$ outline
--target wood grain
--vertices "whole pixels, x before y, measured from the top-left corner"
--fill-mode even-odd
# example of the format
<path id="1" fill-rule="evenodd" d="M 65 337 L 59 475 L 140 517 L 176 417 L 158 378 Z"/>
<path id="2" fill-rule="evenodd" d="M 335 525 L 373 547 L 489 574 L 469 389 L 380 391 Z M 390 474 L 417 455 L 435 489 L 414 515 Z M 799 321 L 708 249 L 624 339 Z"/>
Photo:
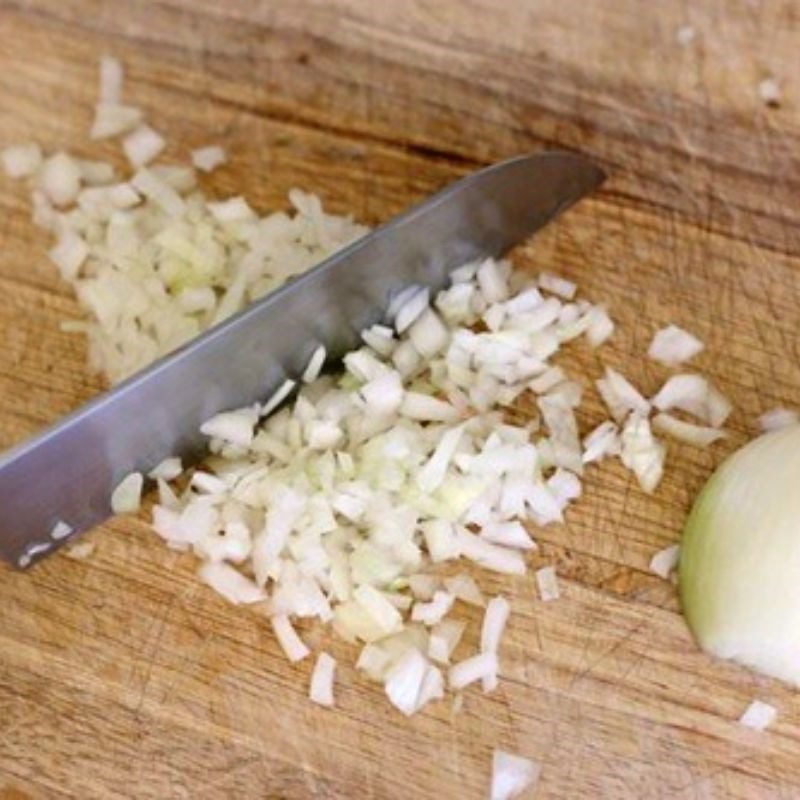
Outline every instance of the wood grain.
<path id="1" fill-rule="evenodd" d="M 790 798 L 800 796 L 800 700 L 788 689 L 697 652 L 677 610 L 673 588 L 646 571 L 652 552 L 676 540 L 692 496 L 724 454 L 753 434 L 757 414 L 779 403 L 794 405 L 800 387 L 798 322 L 800 253 L 800 96 L 796 73 L 800 17 L 792 0 L 724 0 L 596 3 L 579 0 L 332 2 L 0 0 L 0 144 L 35 137 L 44 147 L 119 159 L 116 145 L 87 146 L 98 54 L 112 51 L 127 63 L 127 95 L 169 137 L 171 158 L 209 141 L 225 143 L 234 158 L 207 182 L 210 191 L 243 193 L 262 209 L 280 205 L 293 184 L 319 192 L 330 206 L 374 224 L 470 169 L 514 153 L 551 147 L 575 148 L 591 154 L 611 171 L 610 184 L 514 254 L 521 269 L 549 266 L 578 281 L 591 298 L 609 303 L 620 330 L 602 357 L 650 391 L 666 374 L 642 358 L 652 332 L 670 321 L 690 327 L 708 344 L 698 363 L 735 402 L 731 440 L 707 452 L 673 445 L 663 486 L 646 498 L 616 466 L 590 472 L 585 497 L 564 525 L 541 530 L 534 565 L 556 563 L 565 596 L 547 606 L 537 601 L 532 579 L 480 578 L 488 590 L 508 592 L 514 609 L 502 654 L 503 679 L 496 694 L 468 693 L 460 715 L 444 703 L 410 720 L 402 719 L 353 671 L 350 647 L 331 645 L 342 664 L 335 713 L 314 707 L 305 698 L 310 666 L 287 666 L 262 617 L 230 607 L 195 581 L 191 560 L 165 551 L 139 520 L 116 520 L 88 535 L 97 552 L 84 563 L 57 554 L 26 574 L 0 568 L 0 798 L 481 798 L 487 794 L 492 749 L 500 747 L 538 759 L 544 767 L 536 798 Z M 54 274 L 20 188 L 2 178 L 0 192 L 0 447 L 16 442 L 94 395 L 102 384 L 86 372 L 82 342 L 59 331 L 58 322 L 79 314 L 73 299 Z M 777 704 L 780 718 L 769 732 L 758 736 L 735 723 L 754 696 Z M 770 110 L 757 98 L 757 82 L 770 73 L 782 82 L 782 105 Z M 577 347 L 570 361 L 589 377 L 600 372 L 598 355 Z M 697 32 L 691 45 L 678 45 L 676 31 L 687 23 Z M 587 405 L 583 427 L 602 417 L 596 398 Z"/>

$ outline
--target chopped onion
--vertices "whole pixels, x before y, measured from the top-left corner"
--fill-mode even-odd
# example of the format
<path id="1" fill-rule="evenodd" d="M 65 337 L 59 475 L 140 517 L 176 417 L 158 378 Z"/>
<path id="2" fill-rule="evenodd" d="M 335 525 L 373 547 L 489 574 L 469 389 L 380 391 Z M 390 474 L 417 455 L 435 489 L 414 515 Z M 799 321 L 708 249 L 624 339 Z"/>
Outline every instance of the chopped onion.
<path id="1" fill-rule="evenodd" d="M 122 97 L 123 75 L 123 68 L 121 62 L 117 59 L 107 55 L 103 55 L 100 60 L 99 85 L 99 98 L 101 103 L 112 104 L 117 104 L 121 102 Z"/>
<path id="2" fill-rule="evenodd" d="M 5 172 L 9 177 L 17 179 L 34 175 L 40 167 L 42 160 L 42 153 L 40 147 L 34 143 L 15 145 L 7 147 L 0 152 L 0 156 Z"/>
<path id="3" fill-rule="evenodd" d="M 122 145 L 126 156 L 131 164 L 136 168 L 146 165 L 162 152 L 166 144 L 165 139 L 147 125 L 140 125 L 137 129 L 124 138 Z"/>
<path id="4" fill-rule="evenodd" d="M 112 493 L 110 503 L 112 511 L 116 514 L 135 513 L 140 509 L 143 484 L 143 477 L 141 473 L 134 472 L 127 475 L 116 487 Z"/>
<path id="5" fill-rule="evenodd" d="M 461 554 L 465 557 L 475 562 L 486 569 L 505 574 L 523 575 L 526 571 L 525 561 L 520 552 L 493 544 L 477 536 L 462 528 L 458 531 L 458 535 Z"/>
<path id="6" fill-rule="evenodd" d="M 672 367 L 679 365 L 689 360 L 703 350 L 703 344 L 697 337 L 675 325 L 671 325 L 660 330 L 655 334 L 648 351 L 648 356 L 652 359 Z"/>
<path id="7" fill-rule="evenodd" d="M 377 625 L 385 635 L 399 631 L 402 626 L 402 619 L 400 614 L 394 606 L 378 591 L 374 587 L 367 585 L 361 585 L 353 593 L 353 598 L 363 610 L 373 624 Z"/>
<path id="8" fill-rule="evenodd" d="M 545 272 L 539 275 L 538 282 L 539 287 L 545 290 L 561 297 L 567 300 L 571 300 L 575 295 L 577 288 L 575 284 L 567 280 Z"/>
<path id="9" fill-rule="evenodd" d="M 540 598 L 544 602 L 549 602 L 560 598 L 560 593 L 557 577 L 554 567 L 550 566 L 540 568 L 536 571 L 535 576 Z"/>
<path id="10" fill-rule="evenodd" d="M 313 383 L 319 375 L 325 363 L 327 352 L 324 346 L 320 344 L 314 351 L 303 373 L 302 377 L 303 383 Z"/>
<path id="11" fill-rule="evenodd" d="M 103 139 L 117 136 L 132 130 L 142 121 L 142 114 L 140 109 L 115 103 L 100 102 L 95 108 L 95 115 L 90 134 L 91 139 Z"/>
<path id="12" fill-rule="evenodd" d="M 283 615 L 275 615 L 271 617 L 271 624 L 277 640 L 282 649 L 290 662 L 295 663 L 306 658 L 311 652 L 298 635 L 287 616 Z"/>
<path id="13" fill-rule="evenodd" d="M 449 333 L 438 314 L 430 308 L 426 308 L 409 327 L 408 332 L 409 340 L 420 354 L 425 358 L 431 358 L 445 348 L 449 339 Z"/>
<path id="14" fill-rule="evenodd" d="M 153 171 L 142 166 L 131 179 L 131 185 L 143 195 L 148 198 L 170 216 L 178 217 L 184 213 L 186 208 L 184 200 L 180 196 L 170 185 Z"/>
<path id="15" fill-rule="evenodd" d="M 490 800 L 511 800 L 535 785 L 538 781 L 541 769 L 537 763 L 529 759 L 500 750 L 495 750 L 493 754 L 492 777 Z"/>
<path id="16" fill-rule="evenodd" d="M 428 655 L 431 659 L 443 664 L 447 664 L 460 641 L 466 628 L 466 622 L 450 619 L 444 619 L 432 627 L 429 638 Z"/>
<path id="17" fill-rule="evenodd" d="M 261 408 L 260 412 L 262 416 L 269 416 L 291 393 L 297 384 L 294 380 L 286 379 L 281 385 L 273 394 Z"/>
<path id="18" fill-rule="evenodd" d="M 480 536 L 487 541 L 495 544 L 522 550 L 532 550 L 536 548 L 535 542 L 531 539 L 530 535 L 517 519 L 504 522 L 491 522 L 481 528 Z"/>
<path id="19" fill-rule="evenodd" d="M 168 481 L 175 479 L 183 472 L 182 462 L 179 457 L 168 457 L 162 461 L 148 473 L 148 477 L 155 480 L 159 478 Z"/>
<path id="20" fill-rule="evenodd" d="M 434 700 L 443 699 L 445 695 L 444 677 L 440 669 L 432 665 L 428 665 L 422 683 L 418 697 L 415 711 L 418 711 L 428 703 Z"/>
<path id="21" fill-rule="evenodd" d="M 386 677 L 384 687 L 390 702 L 404 714 L 409 716 L 417 711 L 421 691 L 429 666 L 427 659 L 415 648 L 411 647 L 405 655 L 390 670 Z"/>
<path id="22" fill-rule="evenodd" d="M 421 314 L 429 308 L 429 290 L 426 288 L 421 288 L 415 287 L 413 292 L 397 310 L 393 316 L 396 332 L 400 334 L 407 330 L 417 319 Z M 389 315 L 392 316 L 392 310 L 390 306 Z"/>
<path id="23" fill-rule="evenodd" d="M 725 432 L 715 428 L 700 426 L 686 422 L 664 412 L 660 412 L 653 417 L 652 427 L 657 431 L 669 435 L 678 440 L 702 447 L 706 447 L 718 440 L 725 437 Z"/>
<path id="24" fill-rule="evenodd" d="M 384 372 L 368 381 L 360 390 L 360 395 L 366 405 L 368 412 L 380 416 L 389 416 L 395 414 L 401 406 L 403 398 L 403 391 L 402 379 L 399 372 L 391 370 Z"/>
<path id="25" fill-rule="evenodd" d="M 251 604 L 265 600 L 265 595 L 261 589 L 232 566 L 222 562 L 207 562 L 200 568 L 199 575 L 202 580 L 231 603 L 236 604 Z"/>
<path id="26" fill-rule="evenodd" d="M 661 411 L 668 411 L 675 408 L 685 411 L 698 417 L 716 429 L 724 423 L 732 409 L 730 403 L 702 376 L 690 374 L 679 374 L 669 378 L 653 399 L 653 405 Z"/>
<path id="27" fill-rule="evenodd" d="M 739 719 L 739 724 L 757 731 L 763 731 L 773 723 L 777 716 L 777 709 L 771 705 L 755 699 L 748 707 Z"/>
<path id="28" fill-rule="evenodd" d="M 584 452 L 582 459 L 584 464 L 590 463 L 601 460 L 608 456 L 619 455 L 621 447 L 619 437 L 619 431 L 617 425 L 613 422 L 609 420 L 602 423 L 583 439 Z"/>
<path id="29" fill-rule="evenodd" d="M 490 652 L 496 655 L 499 649 L 499 645 L 510 613 L 510 605 L 506 599 L 498 596 L 489 601 L 483 620 L 481 635 L 481 652 L 485 653 Z M 497 686 L 497 674 L 482 677 L 483 692 L 493 691 Z"/>
<path id="30" fill-rule="evenodd" d="M 676 569 L 680 556 L 680 545 L 673 545 L 657 552 L 652 558 L 649 565 L 651 572 L 666 580 L 670 577 L 671 573 Z"/>
<path id="31" fill-rule="evenodd" d="M 778 407 L 764 413 L 758 419 L 759 426 L 762 431 L 767 432 L 780 429 L 800 422 L 800 416 L 796 411 Z"/>
<path id="32" fill-rule="evenodd" d="M 464 430 L 463 425 L 459 425 L 446 431 L 441 437 L 433 454 L 417 475 L 417 483 L 422 490 L 429 493 L 435 491 L 443 481 L 450 462 L 459 444 Z"/>
<path id="33" fill-rule="evenodd" d="M 610 317 L 607 310 L 604 306 L 594 306 L 587 314 L 587 318 L 586 337 L 591 347 L 596 348 L 600 346 L 612 336 L 615 329 L 614 323 Z"/>
<path id="34" fill-rule="evenodd" d="M 81 173 L 77 162 L 65 153 L 59 152 L 44 161 L 40 171 L 39 180 L 42 188 L 55 206 L 65 206 L 74 201 L 79 193 L 81 184 Z"/>
<path id="35" fill-rule="evenodd" d="M 325 652 L 321 652 L 318 657 L 313 670 L 310 683 L 309 697 L 312 702 L 327 707 L 333 707 L 334 703 L 333 692 L 333 687 L 336 664 L 335 659 Z"/>
<path id="36" fill-rule="evenodd" d="M 76 560 L 84 560 L 90 557 L 93 553 L 96 547 L 94 543 L 86 541 L 79 541 L 65 548 L 65 553 L 67 557 Z"/>
<path id="37" fill-rule="evenodd" d="M 455 596 L 443 591 L 436 591 L 431 601 L 427 603 L 418 602 L 414 604 L 412 611 L 411 619 L 417 622 L 421 622 L 426 625 L 434 625 L 440 622 L 449 612 L 452 607 L 455 600 Z"/>
<path id="38" fill-rule="evenodd" d="M 50 531 L 50 538 L 55 541 L 59 541 L 68 537 L 73 533 L 74 529 L 69 525 L 61 520 L 58 520 Z"/>
<path id="39" fill-rule="evenodd" d="M 646 416 L 650 410 L 650 404 L 632 384 L 623 376 L 613 369 L 606 367 L 604 378 L 596 382 L 597 387 L 611 414 L 618 423 L 623 421 L 630 410 Z"/>
<path id="40" fill-rule="evenodd" d="M 489 680 L 490 684 L 496 680 L 498 666 L 496 653 L 490 651 L 480 653 L 451 666 L 448 672 L 448 684 L 452 690 L 457 691 L 477 681 Z"/>
<path id="41" fill-rule="evenodd" d="M 196 167 L 204 172 L 210 172 L 227 161 L 227 157 L 223 148 L 219 146 L 207 146 L 202 148 L 196 149 L 191 152 L 192 163 Z"/>
<path id="42" fill-rule="evenodd" d="M 89 254 L 89 248 L 87 242 L 71 229 L 66 229 L 62 233 L 57 243 L 49 252 L 49 257 L 58 268 L 63 280 L 74 281 L 77 277 L 81 268 Z"/>
<path id="43" fill-rule="evenodd" d="M 473 578 L 469 575 L 465 573 L 458 573 L 458 574 L 445 578 L 443 582 L 446 589 L 459 600 L 473 606 L 484 607 L 486 603 L 482 593 Z"/>
<path id="44" fill-rule="evenodd" d="M 506 277 L 501 270 L 498 262 L 493 259 L 487 259 L 478 267 L 476 275 L 478 285 L 485 299 L 488 304 L 498 303 L 507 299 L 508 295 L 508 285 Z"/>
<path id="45" fill-rule="evenodd" d="M 665 445 L 653 438 L 649 421 L 646 417 L 633 413 L 626 422 L 621 435 L 621 458 L 624 465 L 634 473 L 642 489 L 649 493 L 653 491 L 660 481 L 663 474 L 663 467 L 666 451 Z"/>
<path id="46" fill-rule="evenodd" d="M 258 420 L 259 413 L 253 409 L 242 409 L 237 411 L 223 412 L 218 414 L 204 423 L 200 429 L 203 434 L 210 437 L 216 437 L 232 444 L 244 447 L 249 447 L 253 440 L 254 434 L 254 427 Z"/>

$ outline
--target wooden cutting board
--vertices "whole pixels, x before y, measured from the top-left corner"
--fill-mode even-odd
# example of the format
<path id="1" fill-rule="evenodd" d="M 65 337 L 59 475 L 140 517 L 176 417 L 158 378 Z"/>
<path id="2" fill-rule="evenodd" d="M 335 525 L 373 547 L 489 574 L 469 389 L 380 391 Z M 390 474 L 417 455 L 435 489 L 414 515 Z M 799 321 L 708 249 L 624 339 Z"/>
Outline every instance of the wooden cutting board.
<path id="1" fill-rule="evenodd" d="M 59 554 L 24 574 L 0 566 L 0 798 L 486 798 L 494 747 L 534 757 L 543 767 L 536 798 L 790 798 L 800 796 L 800 700 L 795 691 L 700 654 L 680 617 L 673 587 L 647 572 L 651 554 L 676 540 L 693 495 L 725 454 L 754 434 L 758 414 L 778 404 L 796 405 L 800 386 L 800 163 L 800 93 L 797 72 L 800 18 L 793 0 L 660 1 L 488 0 L 383 3 L 335 2 L 0 0 L 0 145 L 34 138 L 47 148 L 119 161 L 118 144 L 88 144 L 98 55 L 113 52 L 128 65 L 126 95 L 170 141 L 168 156 L 185 159 L 191 147 L 221 142 L 232 160 L 205 184 L 219 194 L 243 193 L 261 210 L 282 206 L 292 185 L 319 192 L 330 207 L 376 224 L 468 170 L 512 154 L 558 146 L 593 154 L 612 174 L 608 185 L 514 254 L 521 269 L 550 268 L 576 280 L 590 298 L 608 303 L 620 328 L 599 355 L 576 346 L 569 360 L 582 373 L 597 376 L 603 359 L 651 393 L 668 373 L 643 359 L 652 332 L 670 322 L 690 328 L 708 345 L 697 363 L 735 403 L 729 440 L 706 452 L 671 444 L 666 478 L 654 496 L 647 496 L 615 465 L 589 470 L 582 501 L 561 525 L 540 530 L 533 566 L 555 563 L 564 595 L 557 603 L 539 603 L 531 577 L 511 580 L 479 575 L 485 589 L 512 597 L 513 613 L 502 649 L 502 682 L 494 695 L 468 691 L 460 714 L 444 702 L 407 721 L 354 672 L 350 647 L 329 645 L 341 662 L 336 711 L 319 709 L 305 700 L 310 664 L 287 665 L 261 616 L 231 607 L 195 580 L 191 559 L 166 551 L 140 520 L 115 520 L 85 537 L 97 547 L 86 562 Z M 0 447 L 13 444 L 91 397 L 102 385 L 87 373 L 82 340 L 59 331 L 59 320 L 78 317 L 77 305 L 46 259 L 47 243 L 29 221 L 29 201 L 22 187 L 0 178 Z M 735 720 L 756 696 L 779 707 L 778 721 L 763 735 L 743 729 Z M 756 88 L 771 73 L 782 86 L 781 107 L 767 108 Z M 589 393 L 583 428 L 603 418 L 598 399 Z M 681 45 L 676 32 L 688 24 L 695 38 Z M 315 628 L 304 635 L 318 645 L 328 640 Z"/>

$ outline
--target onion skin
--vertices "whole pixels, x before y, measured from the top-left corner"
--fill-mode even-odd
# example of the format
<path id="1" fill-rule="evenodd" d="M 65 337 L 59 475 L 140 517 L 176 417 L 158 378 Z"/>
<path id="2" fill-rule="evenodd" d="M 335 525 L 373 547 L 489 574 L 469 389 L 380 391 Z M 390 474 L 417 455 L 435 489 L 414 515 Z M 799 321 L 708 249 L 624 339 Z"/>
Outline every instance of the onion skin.
<path id="1" fill-rule="evenodd" d="M 679 589 L 683 613 L 700 646 L 716 656 L 732 660 L 800 687 L 800 424 L 767 433 L 743 447 L 726 460 L 712 476 L 696 500 L 683 532 L 679 570 Z"/>

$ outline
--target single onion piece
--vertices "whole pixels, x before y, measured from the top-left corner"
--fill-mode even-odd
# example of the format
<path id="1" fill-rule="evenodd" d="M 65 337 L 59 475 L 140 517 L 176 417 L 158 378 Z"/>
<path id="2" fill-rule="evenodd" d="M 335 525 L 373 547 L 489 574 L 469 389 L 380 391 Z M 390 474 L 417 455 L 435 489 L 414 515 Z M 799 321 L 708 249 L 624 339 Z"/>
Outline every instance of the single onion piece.
<path id="1" fill-rule="evenodd" d="M 77 198 L 81 185 L 81 173 L 77 161 L 63 152 L 58 152 L 44 161 L 39 174 L 40 185 L 54 205 L 62 207 L 71 203 Z"/>
<path id="2" fill-rule="evenodd" d="M 50 531 L 50 538 L 56 541 L 66 538 L 72 534 L 74 529 L 69 525 L 61 520 L 58 520 Z"/>
<path id="3" fill-rule="evenodd" d="M 230 565 L 222 562 L 216 563 L 209 562 L 204 564 L 199 571 L 200 578 L 218 593 L 233 604 L 250 604 L 262 601 L 267 597 L 258 586 Z"/>
<path id="4" fill-rule="evenodd" d="M 464 688 L 474 682 L 486 679 L 492 681 L 496 679 L 498 667 L 496 652 L 484 652 L 466 659 L 450 667 L 448 674 L 448 684 L 452 690 L 457 691 Z"/>
<path id="5" fill-rule="evenodd" d="M 540 598 L 544 602 L 549 602 L 558 599 L 560 595 L 559 585 L 554 567 L 550 566 L 540 568 L 536 571 L 535 576 Z"/>
<path id="6" fill-rule="evenodd" d="M 90 557 L 93 553 L 96 547 L 94 543 L 86 541 L 82 541 L 70 545 L 65 548 L 65 555 L 70 558 L 76 560 L 84 560 Z"/>
<path id="7" fill-rule="evenodd" d="M 588 323 L 586 330 L 586 337 L 591 347 L 596 348 L 600 346 L 604 343 L 612 336 L 615 329 L 614 323 L 604 306 L 595 306 L 587 313 Z"/>
<path id="8" fill-rule="evenodd" d="M 143 484 L 143 475 L 138 472 L 132 472 L 125 477 L 116 487 L 112 493 L 110 502 L 112 511 L 116 514 L 135 513 L 140 509 Z"/>
<path id="9" fill-rule="evenodd" d="M 256 218 L 255 212 L 250 207 L 244 198 L 240 196 L 236 196 L 220 202 L 211 202 L 207 204 L 208 209 L 212 215 L 218 222 L 225 223 L 230 223 L 251 221 Z"/>
<path id="10" fill-rule="evenodd" d="M 103 55 L 100 60 L 99 81 L 99 99 L 101 103 L 114 104 L 120 103 L 122 98 L 122 90 L 124 74 L 121 62 L 117 59 L 107 55 Z"/>
<path id="11" fill-rule="evenodd" d="M 670 436 L 680 441 L 702 447 L 706 447 L 718 440 L 726 436 L 725 432 L 715 428 L 701 426 L 686 422 L 664 412 L 660 412 L 654 416 L 652 423 L 653 429 Z"/>
<path id="12" fill-rule="evenodd" d="M 697 337 L 675 325 L 671 325 L 660 330 L 655 334 L 648 351 L 648 356 L 654 360 L 673 367 L 688 361 L 702 351 L 704 345 Z"/>
<path id="13" fill-rule="evenodd" d="M 547 291 L 557 295 L 567 300 L 572 300 L 576 293 L 577 289 L 575 284 L 567 280 L 546 272 L 539 274 L 538 283 L 539 287 Z"/>
<path id="14" fill-rule="evenodd" d="M 731 403 L 702 376 L 691 374 L 680 374 L 670 377 L 653 399 L 653 404 L 659 411 L 667 411 L 676 408 L 696 416 L 713 427 L 718 428 L 724 423 L 731 411 Z"/>
<path id="15" fill-rule="evenodd" d="M 461 553 L 465 557 L 473 561 L 486 569 L 504 574 L 524 575 L 526 571 L 526 565 L 523 557 L 519 551 L 498 546 L 478 537 L 464 528 L 459 528 L 458 537 Z"/>
<path id="16" fill-rule="evenodd" d="M 680 556 L 680 545 L 673 545 L 657 552 L 652 558 L 649 565 L 650 571 L 667 581 L 671 574 L 676 568 L 678 564 Z"/>
<path id="17" fill-rule="evenodd" d="M 71 229 L 65 229 L 56 244 L 48 253 L 51 260 L 58 268 L 63 279 L 67 281 L 73 281 L 77 278 L 81 268 L 89 254 L 89 247 L 84 239 Z"/>
<path id="18" fill-rule="evenodd" d="M 585 437 L 582 443 L 584 450 L 582 461 L 586 464 L 601 460 L 608 456 L 619 455 L 621 449 L 618 426 L 613 422 L 607 419 Z"/>
<path id="19" fill-rule="evenodd" d="M 409 716 L 416 712 L 422 687 L 429 665 L 427 660 L 416 648 L 411 647 L 403 658 L 402 658 L 391 668 L 386 677 L 384 687 L 390 702 L 404 714 Z"/>
<path id="20" fill-rule="evenodd" d="M 601 396 L 615 420 L 620 423 L 627 415 L 630 410 L 646 416 L 650 411 L 650 404 L 636 388 L 623 376 L 618 372 L 606 366 L 604 379 L 597 380 L 596 384 Z"/>
<path id="21" fill-rule="evenodd" d="M 452 607 L 455 600 L 455 596 L 443 591 L 436 591 L 431 601 L 427 603 L 422 603 L 418 602 L 414 604 L 412 611 L 411 619 L 429 626 L 439 623 L 449 612 Z"/>
<path id="22" fill-rule="evenodd" d="M 429 639 L 428 656 L 433 660 L 443 664 L 447 664 L 460 641 L 466 628 L 466 622 L 450 619 L 445 619 L 431 628 Z"/>
<path id="23" fill-rule="evenodd" d="M 508 295 L 508 282 L 499 265 L 495 260 L 490 258 L 484 261 L 479 267 L 476 274 L 477 281 L 480 289 L 487 303 L 491 304 L 501 302 L 507 299 Z"/>
<path id="24" fill-rule="evenodd" d="M 200 429 L 201 433 L 209 437 L 216 437 L 232 444 L 244 447 L 249 447 L 253 440 L 255 426 L 258 421 L 259 414 L 255 409 L 245 408 L 236 411 L 222 412 L 203 423 Z"/>
<path id="25" fill-rule="evenodd" d="M 148 473 L 148 477 L 155 480 L 160 478 L 167 481 L 177 478 L 183 471 L 182 462 L 180 457 L 168 457 L 162 461 Z"/>
<path id="26" fill-rule="evenodd" d="M 484 616 L 481 633 L 481 652 L 491 652 L 496 654 L 510 613 L 510 605 L 505 598 L 499 596 L 489 600 Z M 493 691 L 497 685 L 497 673 L 493 675 L 485 676 L 482 681 L 484 692 Z"/>
<path id="27" fill-rule="evenodd" d="M 621 459 L 624 465 L 634 473 L 641 487 L 645 492 L 650 493 L 656 488 L 663 475 L 663 468 L 666 452 L 666 447 L 653 437 L 650 424 L 646 416 L 641 416 L 636 413 L 632 413 L 625 424 L 621 437 Z"/>
<path id="28" fill-rule="evenodd" d="M 282 649 L 290 662 L 295 663 L 305 658 L 310 654 L 310 650 L 300 638 L 294 628 L 288 616 L 284 615 L 275 615 L 270 618 L 271 624 L 277 640 Z"/>
<path id="29" fill-rule="evenodd" d="M 335 659 L 325 652 L 321 652 L 318 657 L 313 670 L 310 683 L 309 697 L 312 702 L 327 707 L 334 707 L 333 688 L 336 664 Z"/>
<path id="30" fill-rule="evenodd" d="M 287 378 L 262 406 L 260 412 L 261 416 L 267 417 L 286 399 L 296 386 L 296 381 Z"/>
<path id="31" fill-rule="evenodd" d="M 34 175 L 42 163 L 42 153 L 38 144 L 31 143 L 27 144 L 15 145 L 7 147 L 0 152 L 0 160 L 7 175 L 12 178 L 17 179 Z"/>
<path id="32" fill-rule="evenodd" d="M 754 700 L 748 707 L 739 719 L 739 724 L 757 731 L 763 731 L 773 723 L 777 716 L 777 709 L 771 705 L 759 700 Z"/>
<path id="33" fill-rule="evenodd" d="M 758 419 L 758 423 L 761 430 L 765 432 L 776 430 L 796 424 L 800 421 L 800 415 L 796 411 L 778 407 L 765 412 Z"/>
<path id="34" fill-rule="evenodd" d="M 762 435 L 733 454 L 715 472 L 697 498 L 683 531 L 679 569 L 679 587 L 683 613 L 700 646 L 718 657 L 730 659 L 800 687 L 800 596 L 796 590 L 800 582 L 800 491 L 800 424 Z"/>
<path id="35" fill-rule="evenodd" d="M 115 103 L 106 103 L 102 102 L 95 106 L 95 115 L 90 134 L 90 138 L 96 140 L 114 137 L 132 130 L 142 121 L 142 113 L 140 109 Z"/>
<path id="36" fill-rule="evenodd" d="M 191 152 L 191 157 L 193 165 L 204 172 L 210 172 L 222 164 L 226 163 L 227 157 L 223 148 L 219 146 L 207 146 L 202 148 L 196 149 Z"/>
<path id="37" fill-rule="evenodd" d="M 444 677 L 440 669 L 432 665 L 428 665 L 420 688 L 415 711 L 419 711 L 429 702 L 434 700 L 443 699 L 445 695 L 445 684 Z"/>
<path id="38" fill-rule="evenodd" d="M 485 607 L 486 601 L 473 577 L 465 573 L 458 573 L 458 574 L 444 578 L 443 583 L 448 592 L 452 593 L 458 600 L 477 607 Z"/>
<path id="39" fill-rule="evenodd" d="M 493 754 L 492 777 L 490 796 L 490 800 L 511 800 L 521 794 L 526 790 L 536 785 L 542 768 L 535 762 L 529 759 L 500 750 L 495 750 Z"/>
<path id="40" fill-rule="evenodd" d="M 429 289 L 424 287 L 419 288 L 415 287 L 413 291 L 397 309 L 396 314 L 392 316 L 392 310 L 391 305 L 389 312 L 390 318 L 393 318 L 396 331 L 400 334 L 407 330 L 416 320 L 429 306 Z"/>

